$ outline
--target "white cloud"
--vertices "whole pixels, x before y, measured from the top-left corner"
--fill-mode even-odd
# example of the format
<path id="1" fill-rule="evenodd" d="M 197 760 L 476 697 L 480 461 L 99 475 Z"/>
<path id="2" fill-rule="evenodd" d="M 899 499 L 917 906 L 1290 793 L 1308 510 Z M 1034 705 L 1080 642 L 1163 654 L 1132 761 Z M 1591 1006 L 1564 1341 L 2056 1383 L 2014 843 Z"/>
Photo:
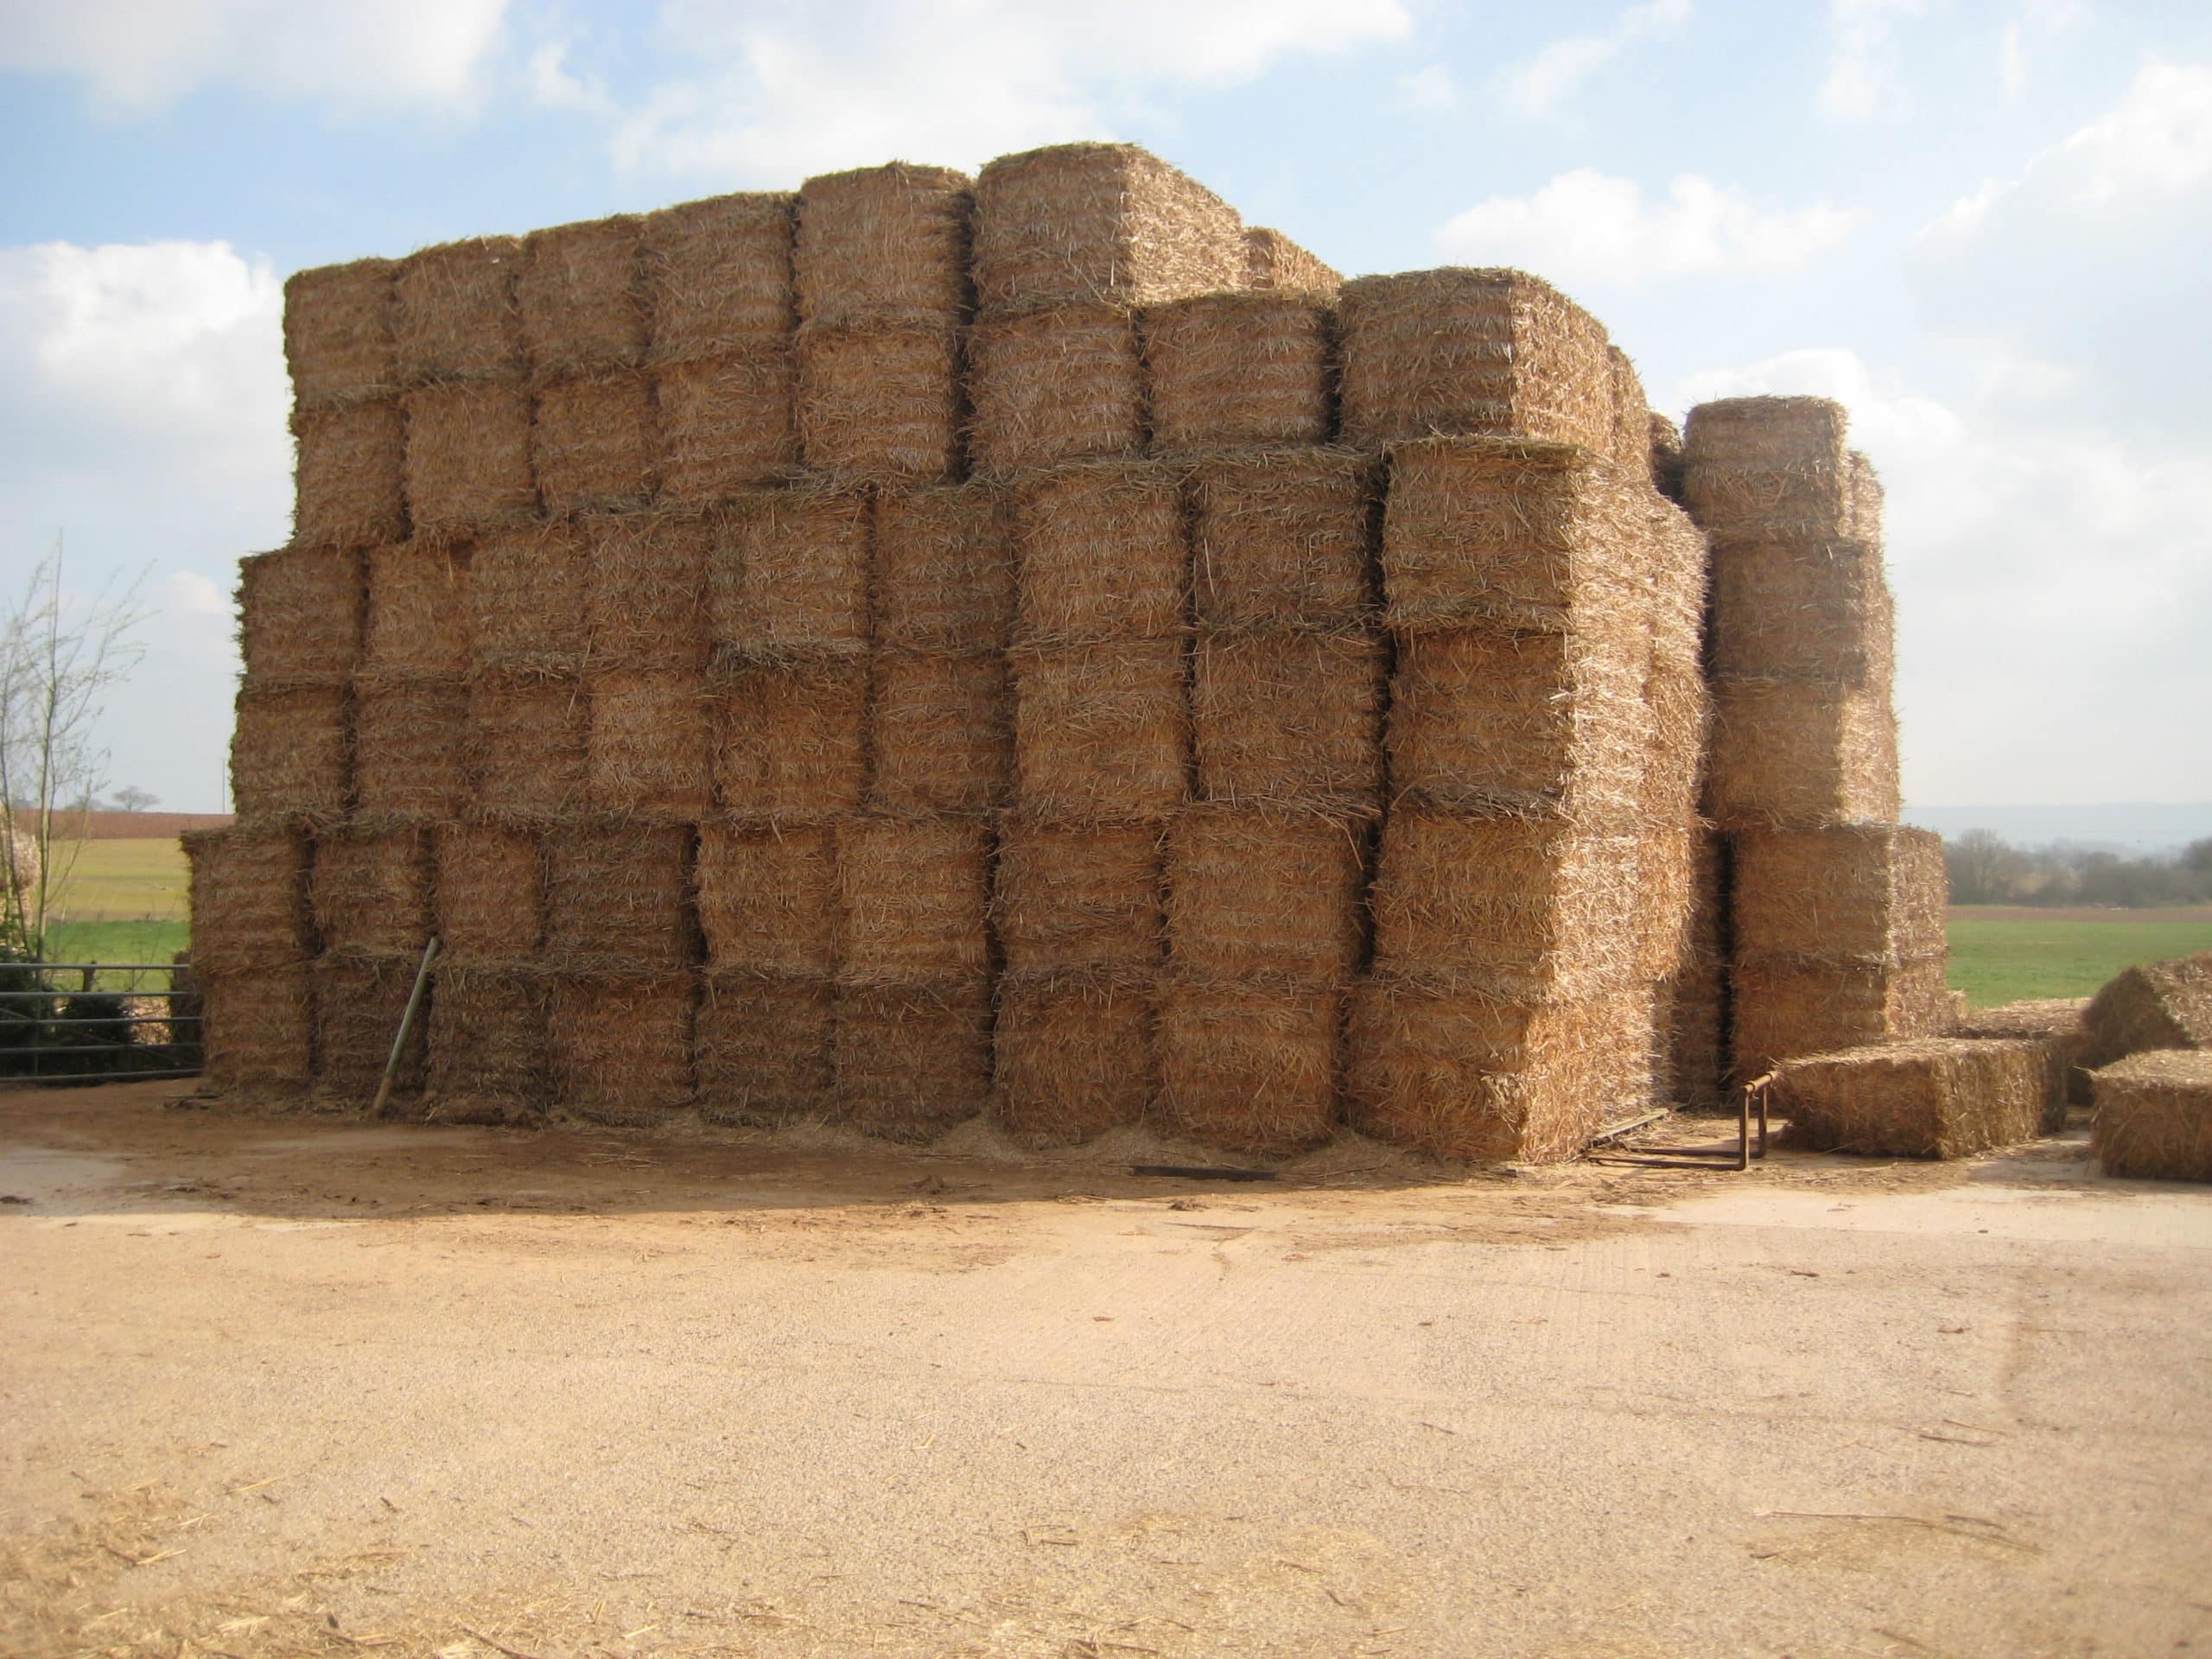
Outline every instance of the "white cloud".
<path id="1" fill-rule="evenodd" d="M 1904 99 L 1898 56 L 1897 22 L 1921 15 L 1925 0 L 1830 0 L 1830 30 L 1834 51 L 1820 94 L 1821 107 L 1832 115 L 1852 119 L 1872 119 L 1901 110 Z"/>
<path id="2" fill-rule="evenodd" d="M 2027 0 L 2001 30 L 1998 79 L 2006 98 L 2017 100 L 2025 96 L 2031 79 L 2033 61 L 2045 46 L 2088 16 L 2088 8 L 2077 0 Z"/>
<path id="3" fill-rule="evenodd" d="M 202 87 L 229 86 L 283 98 L 333 98 L 344 102 L 465 103 L 499 29 L 506 0 L 0 0 L 0 68 L 80 77 L 100 105 L 114 113 L 145 113 Z"/>
<path id="4" fill-rule="evenodd" d="M 531 100 L 542 108 L 606 114 L 614 107 L 601 78 L 588 72 L 580 74 L 569 67 L 569 42 L 555 41 L 543 43 L 532 51 L 524 66 L 524 79 Z"/>
<path id="5" fill-rule="evenodd" d="M 1622 289 L 1651 279 L 1719 270 L 1774 271 L 1796 268 L 1848 237 L 1860 215 L 1823 205 L 1798 209 L 1762 210 L 1742 192 L 1692 174 L 1675 177 L 1663 202 L 1647 203 L 1636 182 L 1585 168 L 1557 176 L 1529 197 L 1493 197 L 1457 215 L 1437 232 L 1437 241 L 1446 256 L 1479 264 L 1516 264 L 1566 284 Z"/>
<path id="6" fill-rule="evenodd" d="M 1443 64 L 1432 64 L 1416 72 L 1402 74 L 1396 79 L 1402 105 L 1406 108 L 1423 111 L 1439 111 L 1456 109 L 1460 102 L 1459 89 L 1447 68 Z"/>
<path id="7" fill-rule="evenodd" d="M 1553 41 L 1530 57 L 1510 67 L 1501 78 L 1501 91 L 1506 105 L 1520 115 L 1547 114 L 1577 89 L 1588 76 L 1637 41 L 1675 28 L 1688 21 L 1693 10 L 1691 0 L 1649 0 L 1624 10 L 1611 29 L 1602 34 L 1575 35 Z"/>

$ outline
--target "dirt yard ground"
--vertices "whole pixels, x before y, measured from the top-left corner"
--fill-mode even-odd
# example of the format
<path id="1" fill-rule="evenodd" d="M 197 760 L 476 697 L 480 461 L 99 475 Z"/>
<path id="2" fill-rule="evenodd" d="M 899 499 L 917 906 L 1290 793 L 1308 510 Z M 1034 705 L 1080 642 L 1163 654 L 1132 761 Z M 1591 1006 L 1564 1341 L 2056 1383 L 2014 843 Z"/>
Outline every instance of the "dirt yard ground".
<path id="1" fill-rule="evenodd" d="M 1899 1166 L 1784 1154 L 1747 1174 L 1608 1163 L 1452 1179 L 1345 1148 L 1267 1185 L 1137 1177 L 1103 1161 L 925 1158 L 848 1141 L 509 1132 L 180 1110 L 143 1086 L 0 1095 L 0 1649 L 16 1655 L 426 1654 L 456 1659 L 652 1655 L 1784 1655 L 1999 1656 L 2212 1653 L 2212 1191 L 2096 1178 L 2079 1135 L 1965 1166 Z"/>

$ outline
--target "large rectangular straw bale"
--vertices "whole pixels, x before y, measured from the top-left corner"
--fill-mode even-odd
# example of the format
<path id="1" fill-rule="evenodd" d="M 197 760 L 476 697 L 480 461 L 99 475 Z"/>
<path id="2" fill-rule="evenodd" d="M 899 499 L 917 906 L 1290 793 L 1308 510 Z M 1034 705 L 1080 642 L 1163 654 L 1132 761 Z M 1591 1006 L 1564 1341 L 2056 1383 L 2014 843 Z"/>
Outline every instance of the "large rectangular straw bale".
<path id="1" fill-rule="evenodd" d="M 992 917 L 1008 974 L 1047 974 L 1065 969 L 1103 970 L 1147 977 L 1162 963 L 1164 949 L 1164 851 L 1160 824 L 1140 823 L 1070 825 L 1015 817 L 1004 823 L 994 875 Z"/>
<path id="2" fill-rule="evenodd" d="M 437 824 L 433 830 L 436 930 L 446 959 L 485 962 L 532 957 L 544 943 L 545 866 L 543 845 L 537 833 L 517 823 L 458 821 Z"/>
<path id="3" fill-rule="evenodd" d="M 1000 981 L 994 1039 L 994 1116 L 1001 1127 L 1026 1144 L 1039 1147 L 1077 1143 L 1145 1118 L 1157 1091 L 1159 1060 L 1152 975 L 1076 969 L 1009 974 Z"/>
<path id="4" fill-rule="evenodd" d="M 2082 1065 L 2090 1068 L 2102 1067 L 2131 1054 L 2151 1049 L 2212 1049 L 2212 950 L 2179 958 L 2129 967 L 2101 988 L 2083 1016 L 2088 1037 Z"/>
<path id="5" fill-rule="evenodd" d="M 642 258 L 651 316 L 651 354 L 662 362 L 696 360 L 758 348 L 787 337 L 797 323 L 792 263 L 796 196 L 789 192 L 727 194 L 649 213 L 643 221 Z"/>
<path id="6" fill-rule="evenodd" d="M 438 819 L 456 816 L 468 802 L 472 790 L 466 766 L 469 688 L 461 678 L 365 678 L 358 683 L 354 713 L 354 799 L 360 813 Z"/>
<path id="7" fill-rule="evenodd" d="M 838 973 L 846 984 L 914 982 L 984 976 L 991 965 L 987 920 L 990 891 L 991 834 L 981 822 L 944 818 L 851 817 L 837 824 Z"/>
<path id="8" fill-rule="evenodd" d="M 309 977 L 314 1005 L 315 1090 L 323 1103 L 336 1109 L 365 1111 L 374 1100 L 392 1055 L 393 1046 L 420 967 L 420 952 L 380 952 L 351 950 L 325 954 L 312 963 Z M 393 1079 L 396 1094 L 403 1099 L 418 1091 L 423 1084 L 429 1021 L 419 1020 L 410 1028 Z"/>
<path id="9" fill-rule="evenodd" d="M 673 505 L 704 507 L 747 488 L 770 483 L 798 465 L 800 458 L 796 410 L 798 376 L 795 352 L 786 340 L 755 349 L 660 365 L 652 373 L 659 446 L 655 469 L 663 499 Z"/>
<path id="10" fill-rule="evenodd" d="M 1854 825 L 1803 831 L 1753 830 L 1734 836 L 1732 934 L 1738 959 L 1915 961 L 1943 954 L 1948 890 L 1941 837 L 1929 831 L 1887 825 Z"/>
<path id="11" fill-rule="evenodd" d="M 683 967 L 696 960 L 696 920 L 690 902 L 692 831 L 688 826 L 599 818 L 563 823 L 546 832 L 546 945 L 551 964 L 569 973 L 657 970 Z"/>
<path id="12" fill-rule="evenodd" d="M 587 801 L 598 810 L 635 810 L 647 815 L 695 817 L 712 809 L 714 730 L 709 693 L 698 675 L 687 671 L 609 671 L 590 682 L 587 756 Z"/>
<path id="13" fill-rule="evenodd" d="M 351 804 L 353 758 L 351 696 L 346 685 L 322 681 L 263 681 L 249 678 L 239 688 L 231 753 L 232 795 L 237 816 L 242 822 L 324 821 L 343 817 Z"/>
<path id="14" fill-rule="evenodd" d="M 1155 638 L 1178 632 L 1184 625 L 1191 559 L 1184 531 L 1179 475 L 1176 470 L 1155 461 L 1084 462 L 1041 472 L 1024 480 L 1014 495 L 1020 635 L 1031 645 Z"/>
<path id="15" fill-rule="evenodd" d="M 1791 1143 L 1823 1150 L 1894 1157 L 1957 1158 L 2032 1139 L 2039 1132 L 2045 1099 L 2046 1062 L 2040 1044 L 2023 1039 L 1936 1039 L 1860 1047 L 1789 1059 L 1777 1067 L 1768 1100 L 1769 1110 L 1789 1118 Z"/>
<path id="16" fill-rule="evenodd" d="M 1646 493 L 1644 505 L 1649 536 L 1644 552 L 1652 585 L 1652 649 L 1655 661 L 1682 673 L 1702 673 L 1706 666 L 1712 555 L 1707 537 L 1676 505 Z"/>
<path id="17" fill-rule="evenodd" d="M 693 976 L 683 972 L 598 974 L 559 973 L 550 979 L 549 1037 L 553 1099 L 559 1106 L 594 1122 L 624 1125 L 647 1125 L 690 1103 L 696 1090 L 691 1062 L 696 987 Z"/>
<path id="18" fill-rule="evenodd" d="M 588 573 L 588 658 L 594 668 L 695 672 L 705 666 L 710 652 L 709 590 L 715 525 L 702 515 L 679 512 L 591 514 L 578 521 L 577 531 Z"/>
<path id="19" fill-rule="evenodd" d="M 1701 963 L 1682 969 L 1658 985 L 1659 1003 L 1669 1052 L 1667 1073 L 1675 1102 L 1695 1109 L 1716 1109 L 1726 1100 L 1729 1065 L 1726 970 L 1719 963 Z"/>
<path id="20" fill-rule="evenodd" d="M 1373 458 L 1346 450 L 1307 447 L 1207 458 L 1190 474 L 1195 614 L 1199 623 L 1217 627 L 1337 627 L 1363 620 L 1372 609 L 1376 590 L 1373 549 L 1378 480 Z"/>
<path id="21" fill-rule="evenodd" d="M 1605 330 L 1588 313 L 1543 282 L 1513 270 L 1445 269 L 1359 278 L 1344 284 L 1338 299 L 1343 357 L 1340 424 L 1345 441 L 1364 447 L 1436 435 L 1519 436 L 1607 452 L 1613 435 L 1614 393 Z"/>
<path id="22" fill-rule="evenodd" d="M 1012 708 L 1006 664 L 1001 653 L 886 651 L 871 657 L 870 745 L 874 760 L 868 798 L 877 811 L 910 815 L 975 812 L 1002 808 L 1010 799 L 1014 774 Z"/>
<path id="23" fill-rule="evenodd" d="M 1900 812 L 1896 718 L 1886 690 L 1815 682 L 1719 679 L 1713 685 L 1713 731 L 1708 767 L 1707 811 L 1731 830 L 1892 823 Z"/>
<path id="24" fill-rule="evenodd" d="M 360 652 L 365 588 L 362 556 L 353 550 L 315 547 L 292 547 L 241 558 L 237 599 L 241 652 L 245 674 L 260 680 L 342 678 L 353 671 Z"/>
<path id="25" fill-rule="evenodd" d="M 1477 818 L 1400 808 L 1384 822 L 1372 899 L 1377 965 L 1395 974 L 1454 972 L 1506 995 L 1573 1000 L 1616 988 L 1633 970 L 1631 931 L 1637 874 L 1634 837 L 1590 836 L 1568 824 L 1511 818 Z"/>
<path id="26" fill-rule="evenodd" d="M 1316 444 L 1328 437 L 1332 412 L 1329 312 L 1321 299 L 1298 293 L 1245 292 L 1204 295 L 1174 302 L 1145 315 L 1142 333 L 1153 443 L 1160 451 L 1188 452 L 1211 448 Z"/>
<path id="27" fill-rule="evenodd" d="M 2107 1176 L 2212 1181 L 2212 1054 L 2196 1050 L 2153 1050 L 2138 1053 L 2098 1070 L 2091 1079 L 2095 1106 L 2091 1131 L 2092 1149 Z"/>
<path id="28" fill-rule="evenodd" d="M 582 679 L 537 674 L 481 676 L 468 685 L 463 755 L 472 801 L 481 810 L 534 815 L 560 815 L 580 809 L 585 798 L 588 703 Z"/>
<path id="29" fill-rule="evenodd" d="M 1362 821 L 1318 813 L 1195 809 L 1179 815 L 1168 830 L 1166 870 L 1166 913 L 1171 964 L 1186 978 L 1224 982 L 1266 978 L 1282 985 L 1319 986 L 1339 983 L 1361 966 L 1366 946 L 1363 887 L 1370 827 Z"/>
<path id="30" fill-rule="evenodd" d="M 428 385 L 411 391 L 402 400 L 405 416 L 405 509 L 416 530 L 465 529 L 504 519 L 532 518 L 538 511 L 539 499 L 532 461 L 532 399 L 526 387 L 505 382 L 461 382 Z"/>
<path id="31" fill-rule="evenodd" d="M 950 487 L 880 493 L 875 499 L 874 521 L 875 639 L 883 645 L 943 652 L 1001 651 L 1007 641 L 1014 613 L 1015 566 L 1010 497 L 1004 489 L 983 482 Z"/>
<path id="32" fill-rule="evenodd" d="M 959 337 L 950 329 L 893 326 L 809 324 L 798 335 L 798 428 L 801 456 L 809 468 L 839 478 L 903 483 L 939 483 L 957 478 L 962 467 Z"/>
<path id="33" fill-rule="evenodd" d="M 1473 993 L 1449 981 L 1389 977 L 1362 982 L 1350 994 L 1346 1030 L 1346 1078 L 1352 1127 L 1391 1143 L 1443 1158 L 1485 1161 L 1554 1161 L 1577 1154 L 1607 1117 L 1647 1100 L 1656 1003 L 1648 987 L 1580 1001 L 1513 1001 Z"/>
<path id="34" fill-rule="evenodd" d="M 1694 915 L 1700 830 L 1694 819 L 1671 823 L 1647 823 L 1635 839 L 1634 974 L 1638 979 L 1656 982 L 1676 973 L 1688 951 Z"/>
<path id="35" fill-rule="evenodd" d="M 429 836 L 421 827 L 355 824 L 322 831 L 315 836 L 310 893 L 317 933 L 323 949 L 419 954 L 432 934 L 432 864 Z"/>
<path id="36" fill-rule="evenodd" d="M 1732 968 L 1729 1000 L 1734 1074 L 1739 1083 L 1759 1077 L 1781 1060 L 1849 1048 L 1948 1035 L 1953 1020 L 1952 1002 L 1944 982 L 1944 964 L 1939 958 L 1904 964 L 1837 963 L 1763 961 L 1739 962 Z"/>
<path id="37" fill-rule="evenodd" d="M 1888 683 L 1894 663 L 1893 602 L 1884 575 L 1879 547 L 1861 541 L 1717 540 L 1713 560 L 1712 667 L 1718 675 L 1748 679 L 1819 679 L 1856 687 L 1877 687 Z"/>
<path id="38" fill-rule="evenodd" d="M 510 236 L 463 240 L 425 249 L 402 261 L 396 274 L 393 326 L 401 373 L 410 384 L 477 378 L 518 377 L 524 370 L 524 357 L 515 284 L 523 262 L 521 241 Z"/>
<path id="39" fill-rule="evenodd" d="M 776 1127 L 804 1118 L 829 1116 L 835 1103 L 832 1052 L 836 995 L 830 982 L 822 976 L 779 975 L 732 969 L 711 969 L 702 976 L 694 1035 L 694 1065 L 701 1116 L 709 1122 Z"/>
<path id="40" fill-rule="evenodd" d="M 398 362 L 393 332 L 395 264 L 388 259 L 368 258 L 295 272 L 284 283 L 283 338 L 296 407 L 314 409 L 394 396 L 398 389 Z"/>
<path id="41" fill-rule="evenodd" d="M 1164 984 L 1159 995 L 1160 1092 L 1153 1116 L 1164 1132 L 1224 1150 L 1253 1155 L 1281 1155 L 1306 1149 L 1327 1140 L 1338 1114 L 1341 994 L 1336 986 L 1217 983 L 1179 975 Z"/>
<path id="42" fill-rule="evenodd" d="M 1853 535 L 1853 475 L 1847 444 L 1847 414 L 1839 403 L 1814 397 L 1751 397 L 1707 403 L 1690 410 L 1684 439 L 1684 499 L 1692 516 L 1715 537 L 1846 539 Z"/>
<path id="43" fill-rule="evenodd" d="M 308 964 L 303 962 L 264 967 L 225 969 L 195 967 L 203 1004 L 202 1033 L 206 1075 L 219 1090 L 249 1091 L 276 1090 L 289 1092 L 307 1087 L 313 1076 L 313 1006 Z"/>
<path id="44" fill-rule="evenodd" d="M 1278 230 L 1255 226 L 1245 229 L 1246 261 L 1245 286 L 1253 290 L 1311 294 L 1332 299 L 1344 284 L 1341 275 Z"/>
<path id="45" fill-rule="evenodd" d="M 977 300 L 986 312 L 1103 302 L 1124 307 L 1156 306 L 1196 294 L 1243 287 L 1247 254 L 1240 217 L 1228 203 L 1157 157 L 1128 144 L 1071 143 L 1001 156 L 985 166 L 976 183 L 975 268 Z"/>
<path id="46" fill-rule="evenodd" d="M 1883 545 L 1885 493 L 1878 474 L 1868 458 L 1859 451 L 1851 451 L 1847 457 L 1851 482 L 1850 536 L 1853 539 L 1878 550 Z"/>
<path id="47" fill-rule="evenodd" d="M 531 461 L 540 499 L 549 512 L 573 512 L 592 508 L 635 506 L 653 497 L 659 448 L 650 380 L 645 372 L 626 367 L 567 374 L 543 382 L 537 387 L 531 437 Z"/>
<path id="48" fill-rule="evenodd" d="M 833 1028 L 833 1067 L 838 1109 L 855 1126 L 869 1134 L 901 1141 L 924 1141 L 984 1110 L 989 1101 L 992 1008 L 989 981 L 977 977 L 909 984 L 840 984 Z"/>
<path id="49" fill-rule="evenodd" d="M 717 703 L 716 786 L 723 811 L 743 818 L 821 819 L 859 807 L 868 780 L 866 717 L 868 673 L 865 656 L 851 653 L 789 654 L 731 664 L 714 685 Z"/>
<path id="50" fill-rule="evenodd" d="M 2080 1066 L 2089 1040 L 2084 1018 L 2092 999 L 2028 999 L 1993 1007 L 1969 1011 L 1955 1021 L 1952 1034 L 1962 1038 L 2005 1038 L 2033 1039 L 2043 1046 L 2046 1063 L 2047 1082 L 2043 1127 L 2047 1133 L 2064 1128 L 2069 1103 L 2090 1102 L 2088 1076 Z"/>
<path id="51" fill-rule="evenodd" d="M 363 668 L 370 672 L 387 676 L 452 677 L 466 673 L 470 664 L 470 550 L 467 545 L 435 538 L 419 538 L 371 550 L 365 558 L 367 594 L 363 635 Z"/>
<path id="52" fill-rule="evenodd" d="M 1671 664 L 1655 658 L 1644 690 L 1644 702 L 1653 744 L 1647 756 L 1639 798 L 1641 816 L 1647 823 L 1674 827 L 1696 817 L 1703 792 L 1712 719 L 1711 696 L 1706 681 L 1693 665 Z"/>
<path id="53" fill-rule="evenodd" d="M 836 833 L 830 826 L 741 823 L 710 819 L 701 824 L 696 860 L 697 906 L 709 960 L 716 969 L 825 981 L 836 969 L 838 874 Z"/>
<path id="54" fill-rule="evenodd" d="M 189 914 L 194 966 L 202 972 L 236 972 L 303 961 L 315 948 L 308 895 L 309 843 L 304 836 L 281 826 L 262 829 L 234 824 L 218 830 L 190 832 L 181 837 L 189 866 Z"/>
<path id="55" fill-rule="evenodd" d="M 1611 424 L 1606 451 L 1614 463 L 1632 474 L 1643 477 L 1649 467 L 1650 415 L 1643 384 L 1630 357 L 1617 346 L 1609 346 L 1607 353 L 1611 397 Z"/>
<path id="56" fill-rule="evenodd" d="M 968 258 L 975 181 L 951 168 L 893 162 L 810 178 L 798 194 L 795 268 L 798 316 L 802 324 L 837 325 L 897 318 L 948 328 L 963 318 L 971 302 Z"/>
<path id="57" fill-rule="evenodd" d="M 835 650 L 864 645 L 869 639 L 870 502 L 865 490 L 808 485 L 747 493 L 735 499 L 713 519 L 707 554 L 706 586 L 709 629 L 714 647 L 725 658 L 744 658 L 777 651 Z"/>
<path id="58" fill-rule="evenodd" d="M 1001 475 L 1077 460 L 1138 454 L 1145 442 L 1143 378 L 1137 326 L 1133 315 L 1111 306 L 1077 305 L 1053 310 L 986 317 L 969 335 L 970 449 L 976 472 Z"/>
<path id="59" fill-rule="evenodd" d="M 468 597 L 466 621 L 472 670 L 480 674 L 573 676 L 581 672 L 586 660 L 591 568 L 579 525 L 564 520 L 489 527 L 474 539 L 467 559 Z"/>
<path id="60" fill-rule="evenodd" d="M 524 238 L 516 287 L 519 325 L 529 368 L 540 379 L 640 362 L 646 348 L 648 316 L 643 267 L 642 223 L 635 215 L 622 214 L 536 231 Z"/>
<path id="61" fill-rule="evenodd" d="M 550 1093 L 547 980 L 542 971 L 524 963 L 463 962 L 442 957 L 436 966 L 427 1012 L 428 1043 L 424 1116 L 435 1122 L 511 1122 L 543 1110 Z"/>
<path id="62" fill-rule="evenodd" d="M 296 443 L 294 540 L 302 547 L 360 547 L 403 539 L 409 532 L 411 500 L 405 478 L 410 436 L 399 401 L 372 399 L 336 407 L 296 412 L 290 423 Z"/>
<path id="63" fill-rule="evenodd" d="M 1084 819 L 1129 819 L 1162 816 L 1182 804 L 1187 793 L 1191 738 L 1182 642 L 1168 639 L 1023 650 L 1014 654 L 1017 797 L 1024 809 L 1043 816 Z"/>

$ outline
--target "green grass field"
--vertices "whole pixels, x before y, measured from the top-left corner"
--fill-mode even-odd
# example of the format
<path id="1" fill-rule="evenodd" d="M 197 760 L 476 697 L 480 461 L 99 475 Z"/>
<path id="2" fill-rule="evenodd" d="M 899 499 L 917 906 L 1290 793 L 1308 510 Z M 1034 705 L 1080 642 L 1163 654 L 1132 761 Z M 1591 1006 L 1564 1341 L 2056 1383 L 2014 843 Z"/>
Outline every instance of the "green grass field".
<path id="1" fill-rule="evenodd" d="M 67 868 L 59 890 L 48 898 L 56 921 L 70 924 L 135 922 L 150 919 L 182 923 L 187 916 L 188 867 L 181 845 L 175 838 L 97 840 L 83 842 L 55 861 Z"/>
<path id="2" fill-rule="evenodd" d="M 1948 982 L 1980 1007 L 2025 998 L 2091 995 L 2123 968 L 2138 963 L 2212 950 L 2212 906 L 2187 911 L 2132 912 L 2037 911 L 2024 908 L 1968 906 L 1949 912 Z"/>

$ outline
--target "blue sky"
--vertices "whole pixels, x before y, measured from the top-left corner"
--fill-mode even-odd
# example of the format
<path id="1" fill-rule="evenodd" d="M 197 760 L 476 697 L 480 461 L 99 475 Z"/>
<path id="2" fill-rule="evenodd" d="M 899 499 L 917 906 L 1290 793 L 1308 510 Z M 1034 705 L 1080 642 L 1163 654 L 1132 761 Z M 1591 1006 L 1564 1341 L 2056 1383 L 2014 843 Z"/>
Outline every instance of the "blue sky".
<path id="1" fill-rule="evenodd" d="M 897 157 L 966 166 L 1039 142 L 1114 137 L 1147 144 L 1351 274 L 1458 263 L 1521 264 L 1560 283 L 1606 321 L 1663 410 L 1739 391 L 1812 391 L 1841 397 L 1888 484 L 1908 800 L 1932 804 L 2212 799 L 2212 334 L 2199 321 L 2212 248 L 2212 6 L 2037 0 L 1450 5 L 1402 0 L 1137 0 L 1123 3 L 530 3 L 528 0 L 0 1 L 0 577 L 11 589 L 60 531 L 79 588 L 120 568 L 150 567 L 147 658 L 110 707 L 111 775 L 186 810 L 217 805 L 234 664 L 229 600 L 237 556 L 284 539 L 289 501 L 278 286 L 297 267 L 748 188 L 791 188 L 810 173 Z"/>

